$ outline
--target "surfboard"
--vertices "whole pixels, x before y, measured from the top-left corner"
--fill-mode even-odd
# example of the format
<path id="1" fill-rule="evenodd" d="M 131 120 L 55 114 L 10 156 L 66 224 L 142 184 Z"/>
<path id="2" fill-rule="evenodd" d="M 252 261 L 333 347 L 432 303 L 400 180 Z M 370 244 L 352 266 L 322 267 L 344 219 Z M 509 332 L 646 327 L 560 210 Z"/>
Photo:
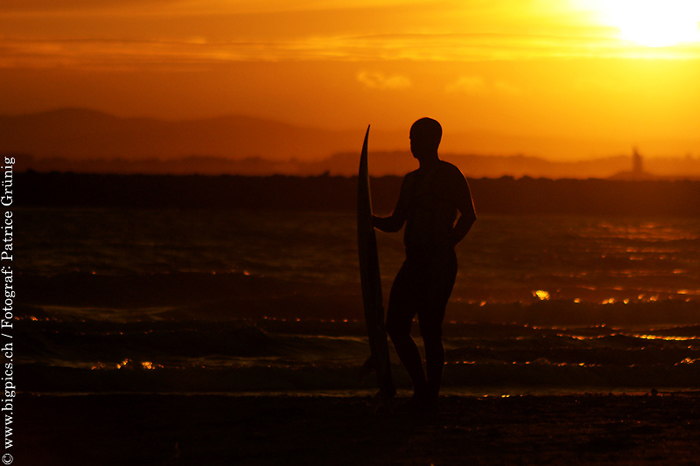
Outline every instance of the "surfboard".
<path id="1" fill-rule="evenodd" d="M 357 202 L 357 227 L 360 274 L 365 318 L 371 354 L 369 363 L 376 372 L 379 389 L 379 397 L 386 401 L 393 397 L 396 393 L 391 374 L 389 353 L 385 323 L 380 272 L 375 232 L 371 222 L 372 208 L 368 169 L 368 140 L 370 127 L 368 126 L 361 152 L 358 177 Z"/>

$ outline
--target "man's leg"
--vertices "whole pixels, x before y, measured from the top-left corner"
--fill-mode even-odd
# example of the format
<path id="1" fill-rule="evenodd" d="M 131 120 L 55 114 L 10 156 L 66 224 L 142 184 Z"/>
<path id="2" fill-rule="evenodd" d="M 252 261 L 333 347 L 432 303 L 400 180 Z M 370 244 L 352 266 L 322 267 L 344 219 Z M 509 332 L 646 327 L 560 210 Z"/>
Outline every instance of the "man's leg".
<path id="1" fill-rule="evenodd" d="M 437 402 L 441 384 L 443 369 L 445 361 L 445 355 L 444 348 L 441 337 L 428 336 L 423 338 L 425 350 L 427 379 L 426 390 L 426 403 L 433 404 Z"/>
<path id="2" fill-rule="evenodd" d="M 410 334 L 391 332 L 389 334 L 395 347 L 396 352 L 399 358 L 406 369 L 412 381 L 414 389 L 414 396 L 421 396 L 425 393 L 427 384 L 422 364 L 422 359 L 418 348 L 414 340 Z"/>
<path id="3" fill-rule="evenodd" d="M 391 290 L 387 315 L 386 329 L 393 343 L 398 356 L 408 373 L 414 387 L 414 396 L 424 394 L 426 387 L 426 379 L 423 369 L 421 354 L 411 334 L 412 321 L 416 313 L 415 308 L 415 301 L 412 295 L 415 286 L 412 282 L 410 269 L 405 263 L 397 275 Z"/>
<path id="4" fill-rule="evenodd" d="M 433 268 L 429 281 L 426 295 L 430 301 L 419 312 L 420 328 L 425 350 L 427 379 L 426 386 L 425 402 L 428 407 L 436 405 L 440 389 L 445 359 L 445 352 L 442 340 L 442 326 L 448 301 L 452 291 L 456 277 L 457 269 L 456 257 L 452 256 L 438 267 Z"/>

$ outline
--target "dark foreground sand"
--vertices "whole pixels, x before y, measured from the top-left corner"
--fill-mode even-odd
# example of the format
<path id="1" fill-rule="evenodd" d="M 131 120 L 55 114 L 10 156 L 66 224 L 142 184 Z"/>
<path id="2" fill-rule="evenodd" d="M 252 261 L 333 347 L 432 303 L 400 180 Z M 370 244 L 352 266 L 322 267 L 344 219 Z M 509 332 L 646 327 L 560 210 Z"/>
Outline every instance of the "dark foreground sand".
<path id="1" fill-rule="evenodd" d="M 553 464 L 700 464 L 700 393 L 651 396 L 600 395 L 528 396 L 504 398 L 444 397 L 439 415 L 424 418 L 373 413 L 364 398 L 304 397 L 246 397 L 158 395 L 19 396 L 15 404 L 15 445 L 11 450 L 16 465 L 132 465 L 154 464 L 215 465 L 219 464 L 384 465 Z"/>

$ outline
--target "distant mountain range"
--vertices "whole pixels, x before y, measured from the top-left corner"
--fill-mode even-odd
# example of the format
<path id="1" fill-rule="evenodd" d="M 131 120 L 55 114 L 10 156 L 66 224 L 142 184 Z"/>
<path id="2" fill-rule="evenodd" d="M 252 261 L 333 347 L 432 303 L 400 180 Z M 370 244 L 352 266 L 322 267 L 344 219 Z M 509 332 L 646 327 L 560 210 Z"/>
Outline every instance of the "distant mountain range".
<path id="1" fill-rule="evenodd" d="M 243 116 L 233 116 L 183 121 L 168 121 L 146 118 L 121 118 L 92 110 L 70 108 L 40 113 L 15 116 L 0 116 L 0 154 L 15 154 L 18 158 L 18 170 L 91 172 L 96 173 L 201 174 L 229 174 L 260 175 L 283 174 L 308 176 L 326 173 L 334 175 L 353 175 L 357 169 L 359 145 L 363 131 L 335 131 L 297 126 L 279 122 Z M 522 176 L 556 178 L 605 178 L 632 169 L 632 154 L 578 162 L 556 162 L 529 156 L 490 156 L 441 153 L 443 158 L 456 164 L 470 177 Z M 418 167 L 408 151 L 386 151 L 381 148 L 407 146 L 406 134 L 374 131 L 370 170 L 373 175 L 403 174 Z M 700 160 L 690 157 L 670 159 L 645 159 L 645 170 L 655 176 L 670 177 L 700 177 Z"/>
<path id="2" fill-rule="evenodd" d="M 319 158 L 341 150 L 348 150 L 357 144 L 358 134 L 300 127 L 278 122 L 242 116 L 228 116 L 216 118 L 181 121 L 168 121 L 146 118 L 119 118 L 108 114 L 86 109 L 69 108 L 40 113 L 16 116 L 0 116 L 0 152 L 18 152 L 27 153 L 39 158 L 58 157 L 70 160 L 119 158 L 132 161 L 147 158 L 170 160 L 191 156 L 221 157 L 235 159 L 263 156 L 272 160 L 299 158 Z"/>

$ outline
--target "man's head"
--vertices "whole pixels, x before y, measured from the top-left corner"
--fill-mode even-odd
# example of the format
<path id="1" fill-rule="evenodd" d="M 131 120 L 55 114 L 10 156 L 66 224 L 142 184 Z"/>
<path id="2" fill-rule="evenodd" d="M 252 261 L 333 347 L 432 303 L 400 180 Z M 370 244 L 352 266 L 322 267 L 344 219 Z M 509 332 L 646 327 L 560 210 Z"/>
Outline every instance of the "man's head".
<path id="1" fill-rule="evenodd" d="M 436 155 L 441 140 L 442 132 L 441 126 L 436 120 L 429 118 L 421 118 L 412 125 L 410 132 L 411 151 L 414 156 L 419 159 L 426 156 Z"/>

